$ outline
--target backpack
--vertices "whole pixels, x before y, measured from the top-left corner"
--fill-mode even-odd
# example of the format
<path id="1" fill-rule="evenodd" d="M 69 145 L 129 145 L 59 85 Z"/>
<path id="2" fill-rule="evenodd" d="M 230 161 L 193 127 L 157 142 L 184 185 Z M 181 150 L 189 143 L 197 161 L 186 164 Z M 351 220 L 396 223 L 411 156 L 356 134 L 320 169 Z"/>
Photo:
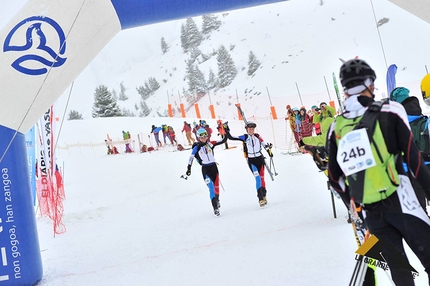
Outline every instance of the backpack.
<path id="1" fill-rule="evenodd" d="M 358 123 L 354 123 L 354 119 L 347 119 L 340 115 L 336 120 L 336 138 L 338 135 L 340 139 L 336 139 L 338 145 L 341 138 L 345 137 L 349 132 L 360 129 L 365 129 L 372 148 L 373 157 L 377 164 L 372 167 L 358 171 L 347 176 L 350 195 L 357 203 L 369 204 L 380 201 L 388 197 L 396 191 L 400 183 L 400 179 L 396 167 L 397 160 L 401 158 L 400 154 L 389 154 L 378 119 L 381 109 L 384 104 L 389 104 L 388 99 L 374 102 L 368 108 Z M 351 157 L 361 156 L 355 150 L 351 150 Z M 340 129 L 338 123 L 344 123 L 343 120 L 346 120 L 345 124 L 340 124 Z M 381 142 L 384 144 L 376 144 L 376 142 Z M 368 161 L 362 163 L 368 164 Z M 386 174 L 381 176 L 384 172 Z"/>
<path id="2" fill-rule="evenodd" d="M 423 156 L 425 161 L 430 161 L 429 146 L 429 131 L 427 127 L 428 116 L 423 115 L 418 119 L 411 122 L 410 121 L 410 125 L 413 136 L 414 141 L 418 148 L 421 152 Z"/>

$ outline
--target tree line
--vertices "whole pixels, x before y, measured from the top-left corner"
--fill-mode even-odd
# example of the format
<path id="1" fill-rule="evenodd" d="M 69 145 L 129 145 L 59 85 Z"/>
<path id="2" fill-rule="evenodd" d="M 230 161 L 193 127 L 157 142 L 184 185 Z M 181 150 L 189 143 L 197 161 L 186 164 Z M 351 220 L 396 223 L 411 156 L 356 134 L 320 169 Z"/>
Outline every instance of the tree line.
<path id="1" fill-rule="evenodd" d="M 236 46 L 230 45 L 227 49 L 223 44 L 208 54 L 202 53 L 199 47 L 203 41 L 209 39 L 212 32 L 218 30 L 223 23 L 214 14 L 202 15 L 202 26 L 200 31 L 192 17 L 187 19 L 181 26 L 180 37 L 181 47 L 183 51 L 187 56 L 186 63 L 186 68 L 184 79 L 187 83 L 187 87 L 182 90 L 183 95 L 190 104 L 197 102 L 201 97 L 205 95 L 211 90 L 217 90 L 229 86 L 236 77 L 238 72 L 233 59 L 230 53 Z M 92 118 L 103 117 L 132 116 L 136 116 L 135 112 L 141 117 L 146 117 L 151 113 L 152 109 L 146 104 L 146 100 L 156 92 L 161 86 L 159 82 L 153 77 L 149 77 L 142 85 L 135 88 L 140 96 L 140 102 L 134 106 L 134 112 L 125 108 L 120 108 L 117 101 L 125 101 L 129 99 L 126 93 L 127 88 L 121 82 L 119 94 L 115 90 L 109 91 L 108 87 L 104 85 L 96 86 L 94 94 L 94 101 L 92 111 Z M 261 64 L 254 53 L 250 51 L 248 57 L 248 67 L 247 72 L 248 76 L 253 76 Z M 216 57 L 217 66 L 218 70 L 216 72 L 210 69 L 206 78 L 198 66 L 213 57 Z M 82 114 L 75 110 L 70 110 L 68 120 L 82 119 Z M 163 55 L 169 52 L 170 47 L 163 37 L 161 37 L 161 50 Z M 157 112 L 159 116 L 167 116 L 167 111 L 163 114 Z"/>

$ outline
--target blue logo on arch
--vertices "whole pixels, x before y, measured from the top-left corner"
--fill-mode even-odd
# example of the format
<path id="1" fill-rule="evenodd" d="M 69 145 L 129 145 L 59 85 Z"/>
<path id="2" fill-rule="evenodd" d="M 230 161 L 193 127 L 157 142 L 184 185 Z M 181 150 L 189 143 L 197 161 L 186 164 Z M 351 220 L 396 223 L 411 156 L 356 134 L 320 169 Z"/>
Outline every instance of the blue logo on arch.
<path id="1" fill-rule="evenodd" d="M 3 52 L 18 51 L 27 53 L 17 58 L 11 65 L 15 70 L 28 75 L 41 75 L 47 73 L 50 68 L 60 67 L 65 63 L 67 59 L 64 55 L 66 50 L 66 39 L 63 31 L 59 24 L 49 17 L 36 16 L 32 16 L 20 22 L 10 31 L 5 40 L 3 47 Z M 57 32 L 58 39 L 47 39 L 43 30 L 53 29 Z M 21 28 L 26 29 L 25 36 L 25 40 L 18 37 L 17 31 Z"/>

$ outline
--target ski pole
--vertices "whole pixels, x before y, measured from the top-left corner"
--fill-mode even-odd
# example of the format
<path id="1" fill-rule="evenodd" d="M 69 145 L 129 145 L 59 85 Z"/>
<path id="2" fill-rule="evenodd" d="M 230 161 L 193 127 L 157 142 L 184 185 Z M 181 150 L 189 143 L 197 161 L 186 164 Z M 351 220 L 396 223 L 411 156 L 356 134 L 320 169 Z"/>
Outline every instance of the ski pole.
<path id="1" fill-rule="evenodd" d="M 266 168 L 266 169 L 268 172 L 270 176 L 272 181 L 274 181 L 273 172 L 272 174 L 271 170 L 267 164 L 265 158 L 264 160 L 264 164 Z"/>
<path id="2" fill-rule="evenodd" d="M 274 175 L 277 176 L 278 174 L 276 171 L 273 159 L 273 157 L 270 157 L 270 163 L 273 167 Z"/>
<path id="3" fill-rule="evenodd" d="M 221 181 L 221 180 L 218 179 L 221 186 L 224 192 L 225 192 L 225 190 Z"/>
<path id="4" fill-rule="evenodd" d="M 333 214 L 334 218 L 337 218 L 336 209 L 335 204 L 333 191 L 331 187 L 330 183 L 327 179 L 327 187 L 330 192 L 332 205 Z"/>

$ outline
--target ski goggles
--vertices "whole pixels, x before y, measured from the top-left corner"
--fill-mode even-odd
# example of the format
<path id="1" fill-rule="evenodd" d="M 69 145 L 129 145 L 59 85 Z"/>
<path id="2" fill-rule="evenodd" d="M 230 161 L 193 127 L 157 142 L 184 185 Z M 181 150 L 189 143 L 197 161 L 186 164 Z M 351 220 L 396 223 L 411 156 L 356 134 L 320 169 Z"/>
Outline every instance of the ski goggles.
<path id="1" fill-rule="evenodd" d="M 250 128 L 256 128 L 256 124 L 252 123 L 250 124 L 249 124 L 245 127 Z"/>
<path id="2" fill-rule="evenodd" d="M 199 138 L 203 138 L 208 137 L 208 133 L 206 132 L 202 132 L 199 134 Z"/>

